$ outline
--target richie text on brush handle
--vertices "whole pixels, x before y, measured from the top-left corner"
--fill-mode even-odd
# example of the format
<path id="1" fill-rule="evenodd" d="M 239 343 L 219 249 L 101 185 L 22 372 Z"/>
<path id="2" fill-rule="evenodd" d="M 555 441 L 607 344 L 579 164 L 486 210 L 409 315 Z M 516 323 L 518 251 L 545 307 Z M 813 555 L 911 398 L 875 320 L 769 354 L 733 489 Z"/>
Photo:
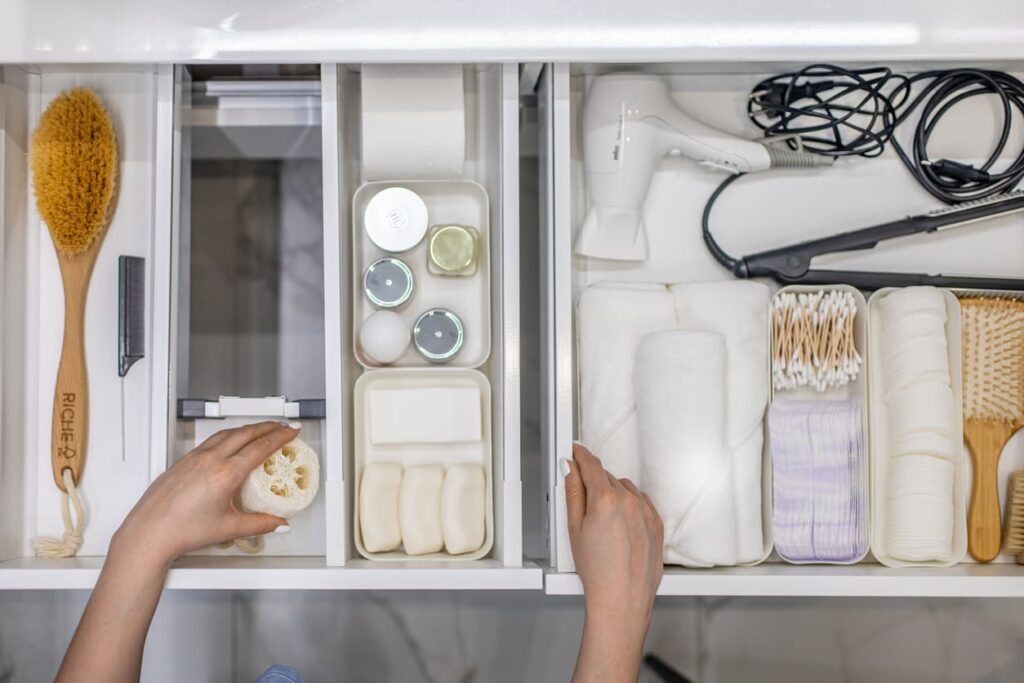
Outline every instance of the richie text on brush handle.
<path id="1" fill-rule="evenodd" d="M 1013 298 L 973 296 L 960 299 L 962 314 L 964 402 L 964 436 L 972 458 L 974 472 L 968 520 L 968 547 L 972 557 L 981 562 L 991 561 L 999 554 L 1001 541 L 1001 520 L 998 491 L 998 465 L 1001 452 L 1009 440 L 1024 424 L 1024 300 Z"/>
<path id="2" fill-rule="evenodd" d="M 65 305 L 63 344 L 54 395 L 51 450 L 54 481 L 63 492 L 74 496 L 73 488 L 79 483 L 86 455 L 88 431 L 88 401 L 84 336 L 85 307 L 89 282 L 106 227 L 112 212 L 116 189 L 117 142 L 110 116 L 94 93 L 84 88 L 76 88 L 57 95 L 42 115 L 31 139 L 30 160 L 37 207 L 51 234 L 62 275 Z M 77 548 L 40 549 L 41 554 L 74 554 Z M 65 525 L 71 529 L 69 514 L 65 514 Z"/>

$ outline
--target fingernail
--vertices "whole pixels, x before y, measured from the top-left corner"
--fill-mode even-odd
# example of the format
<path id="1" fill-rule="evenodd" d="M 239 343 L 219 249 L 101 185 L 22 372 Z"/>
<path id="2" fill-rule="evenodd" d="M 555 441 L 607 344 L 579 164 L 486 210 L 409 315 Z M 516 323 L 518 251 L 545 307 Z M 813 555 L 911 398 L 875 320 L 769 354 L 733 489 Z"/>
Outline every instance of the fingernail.
<path id="1" fill-rule="evenodd" d="M 290 532 L 291 530 L 290 526 L 286 525 L 281 525 L 275 528 L 273 533 L 278 534 L 285 534 Z"/>
<path id="2" fill-rule="evenodd" d="M 282 421 L 278 423 L 282 426 L 290 428 L 294 430 L 300 430 L 302 426 L 301 422 L 293 421 L 290 422 L 286 421 Z"/>
<path id="3" fill-rule="evenodd" d="M 563 477 L 567 477 L 571 472 L 571 467 L 569 461 L 566 459 L 561 459 L 559 463 L 560 470 Z"/>

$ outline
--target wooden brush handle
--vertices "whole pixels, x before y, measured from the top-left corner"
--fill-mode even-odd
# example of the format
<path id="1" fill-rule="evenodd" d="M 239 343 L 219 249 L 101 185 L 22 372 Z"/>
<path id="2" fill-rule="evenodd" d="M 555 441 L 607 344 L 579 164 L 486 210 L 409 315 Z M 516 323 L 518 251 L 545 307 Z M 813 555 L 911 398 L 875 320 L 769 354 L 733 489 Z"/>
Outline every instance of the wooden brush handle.
<path id="1" fill-rule="evenodd" d="M 968 548 L 972 557 L 980 562 L 988 562 L 996 558 L 1000 551 L 1002 536 L 998 489 L 998 465 L 1001 452 L 1006 443 L 1016 430 L 1012 423 L 966 420 L 964 430 L 965 439 L 972 457 L 973 473 L 971 498 L 968 516 Z"/>
<path id="2" fill-rule="evenodd" d="M 65 305 L 64 329 L 62 350 L 55 386 L 52 422 L 51 460 L 55 482 L 60 490 L 66 490 L 62 478 L 63 470 L 70 469 L 75 485 L 79 483 L 85 460 L 88 440 L 88 399 L 84 336 L 85 305 L 88 287 L 98 243 L 84 253 L 72 255 L 58 253 L 63 282 Z"/>

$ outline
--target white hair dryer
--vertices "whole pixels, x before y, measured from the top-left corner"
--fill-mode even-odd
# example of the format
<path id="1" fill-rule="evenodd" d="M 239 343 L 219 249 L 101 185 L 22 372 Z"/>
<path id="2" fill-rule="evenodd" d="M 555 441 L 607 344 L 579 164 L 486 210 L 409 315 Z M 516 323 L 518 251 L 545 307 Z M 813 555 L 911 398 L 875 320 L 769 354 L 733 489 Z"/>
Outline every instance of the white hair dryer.
<path id="1" fill-rule="evenodd" d="M 709 167 L 735 173 L 747 173 L 771 168 L 828 166 L 833 162 L 831 157 L 791 150 L 742 139 L 702 123 L 683 112 L 670 97 L 667 83 L 659 75 L 613 74 L 596 77 L 591 84 L 584 106 L 584 158 L 587 184 L 591 205 L 575 247 L 576 253 L 584 256 L 616 260 L 641 261 L 647 259 L 647 242 L 641 219 L 641 208 L 657 164 L 666 155 L 683 155 Z"/>

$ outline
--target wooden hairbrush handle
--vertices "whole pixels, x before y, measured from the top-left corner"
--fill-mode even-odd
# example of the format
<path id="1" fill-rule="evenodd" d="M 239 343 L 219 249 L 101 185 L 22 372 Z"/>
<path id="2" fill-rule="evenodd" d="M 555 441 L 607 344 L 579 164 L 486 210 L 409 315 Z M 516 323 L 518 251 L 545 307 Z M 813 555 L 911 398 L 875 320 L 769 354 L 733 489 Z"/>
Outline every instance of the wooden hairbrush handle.
<path id="1" fill-rule="evenodd" d="M 55 384 L 51 439 L 51 457 L 54 480 L 60 490 L 64 491 L 63 470 L 70 469 L 73 480 L 78 485 L 85 460 L 88 437 L 88 398 L 84 335 L 85 306 L 89 282 L 99 245 L 98 240 L 82 253 L 70 255 L 58 252 L 64 292 L 64 330 L 61 356 Z"/>
<path id="2" fill-rule="evenodd" d="M 980 562 L 990 562 L 998 556 L 1001 547 L 1002 535 L 998 488 L 998 464 L 1002 449 L 1016 430 L 1013 423 L 967 419 L 964 426 L 964 436 L 972 457 L 973 473 L 971 499 L 968 514 L 968 548 L 972 557 Z"/>

